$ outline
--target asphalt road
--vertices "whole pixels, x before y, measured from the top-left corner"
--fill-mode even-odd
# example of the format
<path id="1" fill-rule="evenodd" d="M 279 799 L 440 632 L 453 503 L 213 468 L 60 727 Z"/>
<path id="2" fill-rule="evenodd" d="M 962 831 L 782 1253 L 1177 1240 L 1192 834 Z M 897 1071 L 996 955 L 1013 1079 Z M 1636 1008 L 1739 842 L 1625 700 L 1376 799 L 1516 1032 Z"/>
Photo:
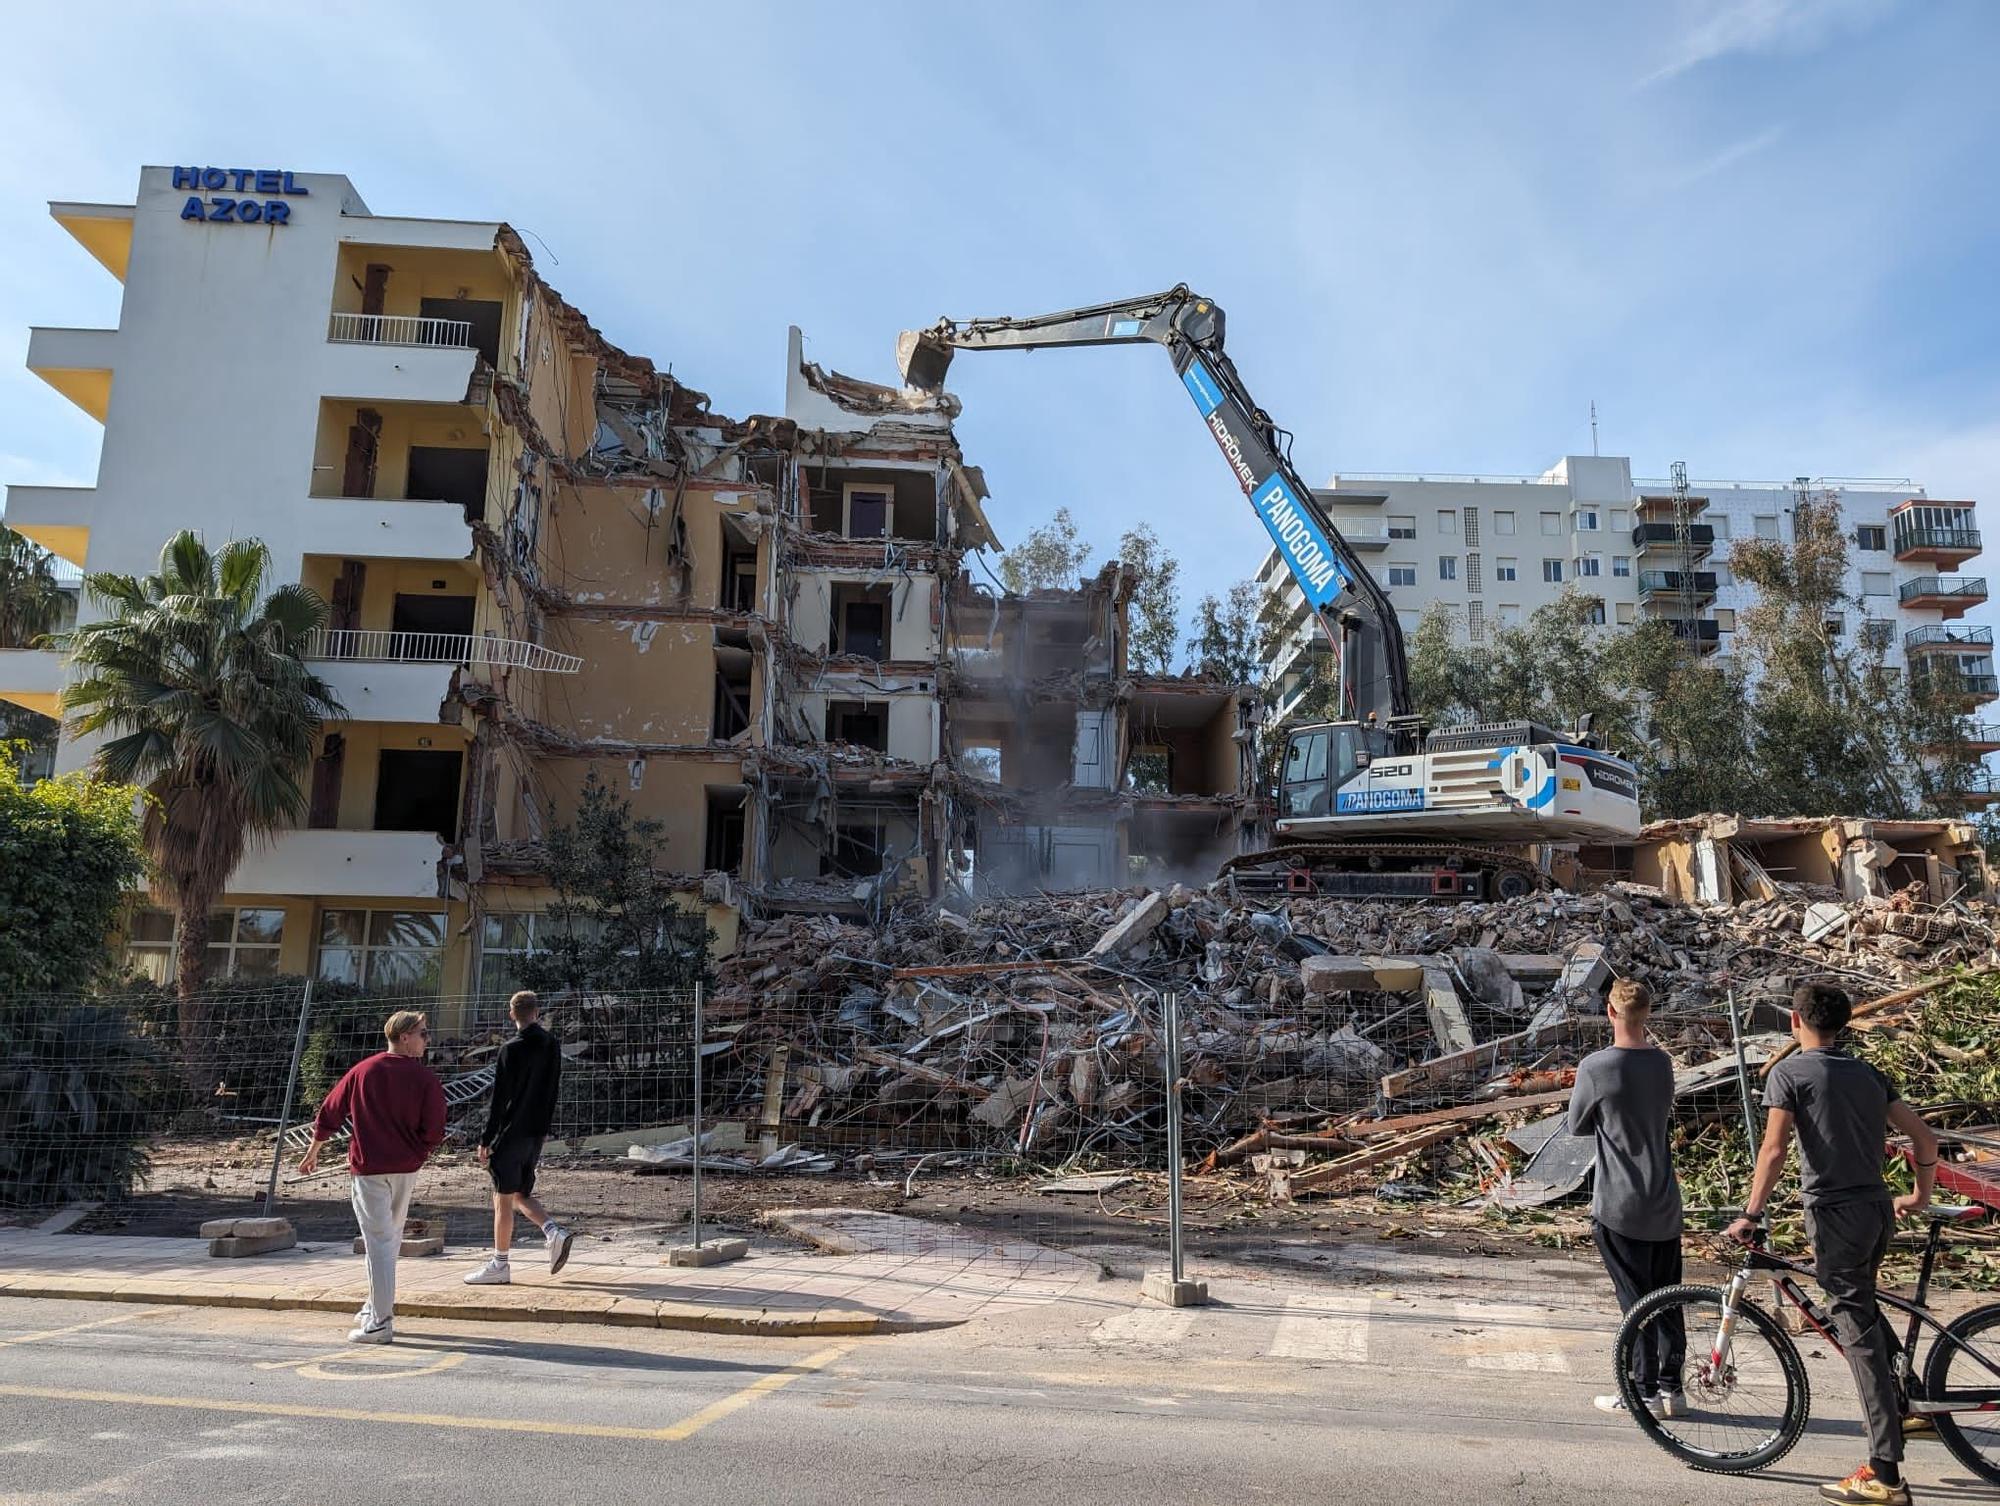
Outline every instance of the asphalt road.
<path id="1" fill-rule="evenodd" d="M 743 1503 L 1089 1502 L 1093 1506 L 1361 1500 L 1403 1503 L 1801 1502 L 1860 1457 L 1845 1371 L 1827 1356 L 1811 1361 L 1817 1416 L 1807 1440 L 1770 1475 L 1732 1481 L 1688 1472 L 1589 1403 L 1603 1383 L 1598 1317 L 1464 1302 L 1339 1298 L 1331 1311 L 1295 1294 L 1192 1315 L 1127 1309 L 1124 1297 L 932 1334 L 868 1340 L 780 1340 L 575 1326 L 411 1323 L 389 1349 L 349 1350 L 342 1326 L 313 1315 L 0 1299 L 0 1503 L 482 1503 L 494 1500 Z M 1923 1499 L 1999 1500 L 1932 1443 L 1912 1456 L 1911 1478 Z"/>

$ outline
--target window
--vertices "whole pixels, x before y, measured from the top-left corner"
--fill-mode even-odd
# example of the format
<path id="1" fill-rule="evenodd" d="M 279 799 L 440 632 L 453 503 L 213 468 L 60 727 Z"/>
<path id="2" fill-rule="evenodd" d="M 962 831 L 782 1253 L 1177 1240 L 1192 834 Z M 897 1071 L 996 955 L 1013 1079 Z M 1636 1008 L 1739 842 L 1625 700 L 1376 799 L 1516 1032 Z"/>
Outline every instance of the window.
<path id="1" fill-rule="evenodd" d="M 1892 646 L 1894 640 L 1895 624 L 1892 620 L 1868 619 L 1861 624 L 1860 637 L 1862 644 L 1872 649 L 1886 649 Z"/>
<path id="2" fill-rule="evenodd" d="M 1497 582 L 1512 582 L 1517 580 L 1518 561 L 1513 558 L 1501 558 L 1496 561 L 1495 577 Z"/>
<path id="3" fill-rule="evenodd" d="M 1711 573 L 1715 576 L 1715 584 L 1719 587 L 1735 584 L 1726 564 L 1717 563 L 1713 565 Z"/>
<path id="4" fill-rule="evenodd" d="M 1494 528 L 1496 535 L 1507 536 L 1513 536 L 1516 532 L 1516 514 L 1511 511 L 1501 511 L 1494 514 Z"/>
<path id="5" fill-rule="evenodd" d="M 830 653 L 879 661 L 888 657 L 888 627 L 892 602 L 892 589 L 886 586 L 873 588 L 843 583 L 832 587 Z"/>
<path id="6" fill-rule="evenodd" d="M 1726 540 L 1731 537 L 1731 528 L 1729 516 L 1725 513 L 1719 513 L 1709 516 L 1706 520 L 1712 529 L 1714 539 L 1718 541 Z"/>
<path id="7" fill-rule="evenodd" d="M 1615 618 L 1618 625 L 1634 625 L 1636 618 L 1636 606 L 1632 603 L 1621 602 L 1616 604 L 1615 613 Z"/>
<path id="8" fill-rule="evenodd" d="M 826 710 L 826 741 L 846 743 L 880 752 L 887 752 L 888 703 L 870 703 L 854 701 L 829 701 Z"/>
<path id="9" fill-rule="evenodd" d="M 1762 539 L 1776 540 L 1780 537 L 1778 519 L 1775 515 L 1756 515 L 1753 520 L 1755 536 Z"/>
<path id="10" fill-rule="evenodd" d="M 509 994 L 525 985 L 520 974 L 521 961 L 528 953 L 547 947 L 546 931 L 550 928 L 547 916 L 531 914 L 489 914 L 483 917 L 478 982 L 478 991 L 483 994 Z"/>
<path id="11" fill-rule="evenodd" d="M 270 976 L 278 973 L 285 912 L 275 908 L 222 908 L 209 912 L 208 974 L 211 979 Z M 127 967 L 163 985 L 172 982 L 176 974 L 176 916 L 170 911 L 143 908 L 132 915 L 124 957 Z"/>
<path id="12" fill-rule="evenodd" d="M 1563 531 L 1561 514 L 1554 512 L 1544 512 L 1540 514 L 1542 536 L 1560 536 Z"/>
<path id="13" fill-rule="evenodd" d="M 1602 566 L 1602 557 L 1595 555 L 1586 555 L 1578 560 L 1578 575 L 1582 578 L 1595 578 L 1601 576 Z"/>
<path id="14" fill-rule="evenodd" d="M 1734 632 L 1736 627 L 1735 610 L 1727 608 L 1717 608 L 1714 613 L 1714 619 L 1718 624 L 1719 631 L 1725 633 Z"/>
<path id="15" fill-rule="evenodd" d="M 1605 603 L 1600 599 L 1590 602 L 1589 621 L 1592 625 L 1605 625 L 1606 621 Z"/>
<path id="16" fill-rule="evenodd" d="M 1612 575 L 1617 578 L 1628 578 L 1632 575 L 1631 558 L 1626 556 L 1614 556 L 1612 560 Z"/>
<path id="17" fill-rule="evenodd" d="M 1856 543 L 1859 550 L 1870 552 L 1885 552 L 1887 547 L 1887 531 L 1885 525 L 1859 525 L 1856 530 Z"/>
<path id="18" fill-rule="evenodd" d="M 1893 576 L 1887 572 L 1864 572 L 1861 577 L 1862 585 L 1862 595 L 1867 596 L 1887 596 L 1893 593 Z"/>
<path id="19" fill-rule="evenodd" d="M 1563 562 L 1559 559 L 1544 559 L 1543 564 L 1543 580 L 1548 583 L 1561 583 L 1563 579 Z"/>
<path id="20" fill-rule="evenodd" d="M 1439 577 L 1440 581 L 1455 581 L 1457 577 L 1457 568 L 1458 562 L 1456 556 L 1441 556 L 1438 561 Z"/>
<path id="21" fill-rule="evenodd" d="M 1479 521 L 1478 508 L 1471 506 L 1463 508 L 1463 537 L 1468 548 L 1477 546 L 1479 542 Z"/>
<path id="22" fill-rule="evenodd" d="M 1414 539 L 1416 535 L 1416 524 L 1414 516 L 1391 516 L 1388 520 L 1388 529 L 1387 536 L 1391 539 Z"/>
<path id="23" fill-rule="evenodd" d="M 1457 512 L 1453 509 L 1439 509 L 1436 514 L 1437 522 L 1437 530 L 1440 535 L 1447 536 L 1455 535 L 1457 531 Z"/>
<path id="24" fill-rule="evenodd" d="M 1466 555 L 1466 585 L 1469 593 L 1479 593 L 1482 589 L 1482 554 L 1474 552 Z"/>
<path id="25" fill-rule="evenodd" d="M 320 915 L 317 977 L 375 988 L 435 995 L 441 985 L 446 912 L 411 910 L 329 910 Z"/>
<path id="26" fill-rule="evenodd" d="M 1824 628 L 1828 638 L 1837 639 L 1843 635 L 1845 628 L 1844 614 L 1831 614 L 1824 620 Z"/>
<path id="27" fill-rule="evenodd" d="M 886 538 L 893 532 L 893 495 L 887 488 L 849 484 L 845 489 L 843 531 L 848 538 Z"/>
<path id="28" fill-rule="evenodd" d="M 1417 571 L 1413 564 L 1390 564 L 1388 568 L 1388 587 L 1415 587 Z"/>
<path id="29" fill-rule="evenodd" d="M 1599 512 L 1593 508 L 1579 510 L 1575 516 L 1576 532 L 1592 532 L 1599 531 L 1600 521 Z"/>
<path id="30" fill-rule="evenodd" d="M 1628 510 L 1622 509 L 1613 509 L 1610 516 L 1610 530 L 1617 534 L 1624 535 L 1630 530 L 1630 515 Z"/>
<path id="31" fill-rule="evenodd" d="M 1518 627 L 1521 619 L 1521 610 L 1519 604 L 1503 603 L 1497 607 L 1497 617 L 1499 625 L 1504 628 Z"/>

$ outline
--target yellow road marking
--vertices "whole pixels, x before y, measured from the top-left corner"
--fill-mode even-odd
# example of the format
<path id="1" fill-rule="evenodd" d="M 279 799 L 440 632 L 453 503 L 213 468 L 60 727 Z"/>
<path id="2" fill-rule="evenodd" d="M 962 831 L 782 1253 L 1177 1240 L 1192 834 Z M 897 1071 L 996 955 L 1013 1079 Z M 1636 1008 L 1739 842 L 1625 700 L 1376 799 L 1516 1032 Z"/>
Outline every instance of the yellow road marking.
<path id="1" fill-rule="evenodd" d="M 294 1369 L 299 1375 L 313 1379 L 335 1381 L 376 1380 L 419 1377 L 452 1369 L 463 1363 L 466 1357 L 463 1353 L 444 1352 L 427 1365 L 394 1369 L 368 1368 L 361 1371 L 334 1371 L 325 1369 L 325 1365 L 346 1361 L 370 1367 L 395 1363 L 398 1357 L 394 1352 L 384 1349 L 349 1348 L 333 1352 L 280 1361 L 255 1362 L 255 1368 L 262 1370 Z"/>
<path id="2" fill-rule="evenodd" d="M 32 1343 L 111 1325 L 123 1323 L 177 1311 L 175 1308 L 156 1308 L 135 1312 L 131 1312 L 45 1331 L 27 1334 L 11 1339 L 0 1340 L 0 1348 Z"/>
<path id="3" fill-rule="evenodd" d="M 854 1346 L 844 1345 L 823 1350 L 782 1371 L 773 1373 L 706 1407 L 681 1422 L 662 1428 L 641 1428 L 567 1421 L 460 1416 L 450 1414 L 383 1411 L 287 1403 L 177 1397 L 79 1389 L 0 1384 L 0 1396 L 45 1400 L 154 1407 L 301 1419 L 344 1421 L 440 1428 L 665 1442 L 680 1441 L 749 1404 L 837 1360 Z"/>

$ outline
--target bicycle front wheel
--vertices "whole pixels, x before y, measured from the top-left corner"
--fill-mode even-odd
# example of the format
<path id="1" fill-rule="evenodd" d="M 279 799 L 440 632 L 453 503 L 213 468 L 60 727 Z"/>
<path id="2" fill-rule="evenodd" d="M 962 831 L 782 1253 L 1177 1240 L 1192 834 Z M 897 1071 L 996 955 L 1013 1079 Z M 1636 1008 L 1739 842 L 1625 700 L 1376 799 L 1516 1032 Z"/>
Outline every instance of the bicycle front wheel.
<path id="1" fill-rule="evenodd" d="M 1810 1407 L 1809 1381 L 1796 1347 L 1770 1315 L 1749 1301 L 1739 1302 L 1726 1352 L 1719 1352 L 1725 1290 L 1709 1286 L 1677 1285 L 1651 1293 L 1631 1308 L 1619 1330 L 1614 1351 L 1619 1387 L 1634 1420 L 1651 1440 L 1693 1469 L 1723 1473 L 1745 1473 L 1766 1467 L 1793 1449 L 1804 1431 Z M 1673 1355 L 1686 1351 L 1679 1376 L 1686 1404 L 1673 1408 L 1641 1396 L 1634 1377 L 1642 1345 L 1654 1345 L 1664 1388 L 1671 1390 Z"/>
<path id="2" fill-rule="evenodd" d="M 1924 1394 L 1929 1399 L 1950 1401 L 1964 1410 L 1931 1414 L 1940 1437 L 1960 1463 L 1987 1482 L 2000 1485 L 2000 1411 L 1978 1410 L 2000 1397 L 2000 1304 L 1982 1307 L 1963 1314 L 1935 1341 L 1924 1370 Z"/>

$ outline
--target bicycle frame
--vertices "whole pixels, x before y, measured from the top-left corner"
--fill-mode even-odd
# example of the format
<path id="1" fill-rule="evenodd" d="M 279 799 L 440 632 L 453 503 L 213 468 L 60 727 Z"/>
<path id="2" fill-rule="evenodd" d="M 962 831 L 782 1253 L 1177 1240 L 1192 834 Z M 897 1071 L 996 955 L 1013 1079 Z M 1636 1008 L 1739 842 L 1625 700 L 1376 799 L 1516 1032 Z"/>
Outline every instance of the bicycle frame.
<path id="1" fill-rule="evenodd" d="M 1878 1290 L 1877 1302 L 1908 1315 L 1909 1322 L 1899 1348 L 1899 1383 L 1911 1414 L 2000 1411 L 2000 1363 L 1955 1335 L 1925 1305 L 1946 1220 L 1932 1220 L 1913 1297 L 1908 1299 Z M 1800 1286 L 1796 1278 L 1813 1276 L 1812 1268 L 1753 1245 L 1726 1287 L 1722 1315 L 1707 1362 L 1709 1376 L 1720 1373 L 1727 1364 L 1739 1306 L 1755 1271 L 1770 1274 L 1774 1291 L 1798 1310 L 1808 1324 L 1839 1352 L 1846 1353 L 1832 1327 L 1832 1321 Z M 1940 1397 L 1926 1397 L 1915 1367 L 1917 1339 L 1924 1327 L 1936 1333 L 1935 1342 L 1948 1344 L 1967 1354 L 1995 1378 L 1993 1387 L 1953 1390 Z"/>

